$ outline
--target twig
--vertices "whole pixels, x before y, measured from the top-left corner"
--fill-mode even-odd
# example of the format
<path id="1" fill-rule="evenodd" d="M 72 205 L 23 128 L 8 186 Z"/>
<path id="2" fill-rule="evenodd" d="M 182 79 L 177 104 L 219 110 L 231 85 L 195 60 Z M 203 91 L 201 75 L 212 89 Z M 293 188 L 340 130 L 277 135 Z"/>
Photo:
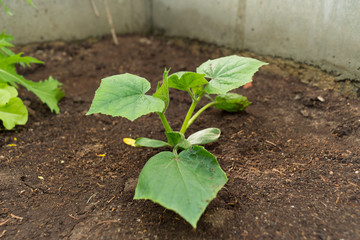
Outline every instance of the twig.
<path id="1" fill-rule="evenodd" d="M 106 220 L 108 221 L 104 221 L 97 223 L 98 225 L 106 223 L 107 224 L 112 223 L 116 223 L 119 221 L 115 220 Z"/>
<path id="2" fill-rule="evenodd" d="M 349 184 L 355 187 L 356 187 L 360 188 L 360 186 L 352 182 L 348 181 Z"/>
<path id="3" fill-rule="evenodd" d="M 340 197 L 343 193 L 342 191 L 338 196 L 335 203 L 336 204 L 339 202 L 340 198 Z"/>
<path id="4" fill-rule="evenodd" d="M 321 175 L 319 175 L 323 182 L 327 182 L 325 178 Z"/>
<path id="5" fill-rule="evenodd" d="M 70 214 L 68 216 L 76 220 L 80 220 L 80 218 L 75 217 Z"/>
<path id="6" fill-rule="evenodd" d="M 108 22 L 110 26 L 112 37 L 115 44 L 116 45 L 118 45 L 119 44 L 117 38 L 113 22 L 111 14 L 109 8 L 107 1 L 108 0 L 103 0 L 105 7 L 106 13 L 108 20 Z"/>
<path id="7" fill-rule="evenodd" d="M 97 193 L 95 193 L 91 195 L 87 201 L 86 204 L 88 204 L 93 197 L 96 196 Z"/>
<path id="8" fill-rule="evenodd" d="M 114 196 L 109 200 L 107 202 L 108 204 L 116 197 Z"/>
<path id="9" fill-rule="evenodd" d="M 8 219 L 1 223 L 0 222 L 0 226 L 1 226 L 7 223 L 10 219 L 9 217 Z"/>
<path id="10" fill-rule="evenodd" d="M 2 238 L 5 234 L 7 230 L 2 230 L 4 231 L 0 234 L 0 238 Z"/>
<path id="11" fill-rule="evenodd" d="M 97 17 L 99 17 L 100 16 L 97 8 L 94 1 L 92 0 L 90 0 L 91 5 L 96 16 Z"/>
<path id="12" fill-rule="evenodd" d="M 23 217 L 20 217 L 13 214 L 10 214 L 11 217 L 16 219 L 23 220 Z"/>

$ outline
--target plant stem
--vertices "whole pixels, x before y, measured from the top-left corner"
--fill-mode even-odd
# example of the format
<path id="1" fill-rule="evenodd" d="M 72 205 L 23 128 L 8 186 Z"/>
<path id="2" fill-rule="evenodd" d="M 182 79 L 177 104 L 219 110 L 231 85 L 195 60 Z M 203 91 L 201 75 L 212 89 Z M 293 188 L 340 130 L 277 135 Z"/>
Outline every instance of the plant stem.
<path id="1" fill-rule="evenodd" d="M 169 124 L 166 118 L 164 113 L 160 112 L 158 112 L 159 118 L 160 116 L 161 122 L 162 122 L 166 132 L 172 132 L 172 129 Z"/>
<path id="2" fill-rule="evenodd" d="M 188 123 L 190 119 L 191 118 L 196 106 L 198 102 L 197 100 L 193 101 L 188 111 L 182 126 L 180 130 L 181 133 L 185 134 L 185 133 L 187 129 Z"/>
<path id="3" fill-rule="evenodd" d="M 208 108 L 216 104 L 216 101 L 212 101 L 214 102 L 211 102 L 207 104 L 200 109 L 199 108 L 198 112 L 195 113 L 193 117 L 191 117 L 191 118 L 188 122 L 186 128 L 187 128 L 195 121 L 198 116 Z"/>

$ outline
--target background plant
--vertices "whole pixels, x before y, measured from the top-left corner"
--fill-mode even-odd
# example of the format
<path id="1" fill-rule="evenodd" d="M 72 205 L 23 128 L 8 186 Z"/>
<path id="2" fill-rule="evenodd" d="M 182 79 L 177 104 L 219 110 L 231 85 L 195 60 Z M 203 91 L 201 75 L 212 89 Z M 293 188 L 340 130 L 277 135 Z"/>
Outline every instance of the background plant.
<path id="1" fill-rule="evenodd" d="M 14 46 L 11 43 L 13 36 L 5 34 L 3 31 L 0 35 L 0 119 L 2 122 L 4 127 L 9 130 L 15 127 L 15 125 L 24 125 L 28 119 L 28 111 L 22 100 L 18 96 L 17 88 L 19 84 L 27 89 L 27 90 L 32 92 L 53 111 L 59 113 L 58 101 L 64 96 L 64 92 L 61 89 L 61 83 L 51 77 L 44 81 L 34 82 L 26 79 L 17 73 L 16 68 L 16 64 L 18 64 L 22 67 L 30 66 L 31 63 L 42 64 L 43 62 L 31 57 L 22 57 L 23 53 L 15 54 L 9 48 Z M 0 3 L 8 14 L 13 15 L 1 0 Z M 31 0 L 26 1 L 33 6 L 33 4 Z"/>
<path id="2" fill-rule="evenodd" d="M 247 98 L 238 94 L 228 92 L 252 81 L 252 77 L 257 70 L 266 63 L 250 58 L 246 58 L 233 55 L 208 61 L 200 65 L 195 72 L 178 72 L 169 76 L 169 71 L 165 69 L 162 84 L 158 83 L 156 92 L 152 95 L 145 94 L 150 88 L 150 83 L 144 78 L 127 73 L 113 76 L 103 79 L 96 93 L 87 115 L 98 113 L 124 117 L 132 121 L 148 113 L 157 112 L 165 129 L 166 141 L 142 137 L 135 139 L 125 138 L 124 142 L 135 147 L 171 147 L 172 151 L 160 152 L 148 160 L 140 174 L 135 192 L 134 199 L 149 199 L 168 209 L 175 211 L 195 228 L 200 217 L 210 202 L 227 181 L 226 175 L 220 167 L 215 156 L 206 150 L 202 145 L 215 141 L 220 137 L 220 128 L 207 128 L 185 137 L 186 131 L 202 112 L 212 106 L 231 112 L 243 111 L 249 104 Z M 192 103 L 186 115 L 180 130 L 174 131 L 167 120 L 165 114 L 170 102 L 169 93 L 169 87 L 187 92 L 192 99 Z M 203 97 L 207 97 L 210 102 L 195 112 L 197 105 Z M 216 95 L 214 99 L 211 95 Z"/>

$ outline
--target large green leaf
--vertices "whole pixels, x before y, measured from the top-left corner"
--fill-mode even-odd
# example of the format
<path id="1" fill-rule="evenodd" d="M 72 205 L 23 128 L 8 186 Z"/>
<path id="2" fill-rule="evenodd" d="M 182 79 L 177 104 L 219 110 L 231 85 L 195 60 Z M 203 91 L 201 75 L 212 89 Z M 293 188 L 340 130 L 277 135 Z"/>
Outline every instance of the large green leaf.
<path id="1" fill-rule="evenodd" d="M 166 146 L 170 146 L 170 144 L 166 142 L 160 140 L 152 139 L 143 137 L 141 138 L 137 138 L 135 142 L 135 146 L 138 147 L 148 147 L 157 148 Z"/>
<path id="2" fill-rule="evenodd" d="M 15 127 L 15 125 L 23 125 L 27 122 L 28 118 L 28 112 L 25 106 L 20 98 L 16 97 L 12 98 L 11 98 L 7 104 L 0 106 L 0 120 L 2 120 L 2 122 L 5 128 L 9 130 Z"/>
<path id="3" fill-rule="evenodd" d="M 202 64 L 197 68 L 197 72 L 206 75 L 206 77 L 212 79 L 206 87 L 205 86 L 205 91 L 209 94 L 223 94 L 231 90 L 235 89 L 248 83 L 252 81 L 252 76 L 257 72 L 259 68 L 267 63 L 262 62 L 256 59 L 243 57 L 233 55 L 208 61 Z"/>
<path id="4" fill-rule="evenodd" d="M 88 115 L 96 113 L 100 113 L 115 116 L 120 116 L 128 119 L 132 121 L 142 116 L 152 112 L 162 112 L 165 106 L 165 102 L 156 97 L 144 94 L 150 89 L 150 84 L 146 79 L 127 73 L 125 74 L 116 75 L 102 79 L 100 86 L 97 90 L 91 106 L 87 114 Z"/>
<path id="5" fill-rule="evenodd" d="M 216 141 L 220 136 L 221 132 L 220 129 L 216 128 L 207 128 L 196 132 L 189 136 L 187 140 L 193 145 L 202 145 Z"/>
<path id="6" fill-rule="evenodd" d="M 205 74 L 201 74 L 192 72 L 180 72 L 172 74 L 169 78 L 169 87 L 174 88 L 180 90 L 186 91 L 194 87 L 202 86 L 208 83 L 208 81 L 204 78 Z"/>
<path id="7" fill-rule="evenodd" d="M 199 219 L 212 199 L 214 199 L 219 191 L 227 181 L 226 174 L 223 172 L 214 156 L 202 147 L 198 146 L 193 146 L 192 148 L 181 152 L 177 157 L 171 152 L 162 152 L 149 159 L 141 172 L 135 192 L 134 199 L 149 199 L 161 205 L 166 208 L 174 211 L 181 216 L 195 228 Z"/>
<path id="8" fill-rule="evenodd" d="M 244 111 L 246 107 L 247 107 L 251 104 L 245 96 L 234 93 L 227 93 L 225 94 L 217 95 L 215 99 L 216 103 L 214 106 L 219 109 L 221 109 L 228 112 L 237 112 Z"/>

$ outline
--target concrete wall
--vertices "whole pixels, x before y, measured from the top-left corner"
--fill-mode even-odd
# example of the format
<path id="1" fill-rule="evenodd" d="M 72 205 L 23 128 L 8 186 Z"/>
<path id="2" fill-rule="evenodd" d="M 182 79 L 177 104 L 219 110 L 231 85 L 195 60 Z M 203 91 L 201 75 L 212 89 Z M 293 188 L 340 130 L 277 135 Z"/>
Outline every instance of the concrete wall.
<path id="1" fill-rule="evenodd" d="M 288 1 L 278 0 L 153 0 L 153 27 L 168 35 L 175 36 L 188 36 L 194 38 L 240 49 L 247 49 L 265 55 L 279 56 L 317 65 L 327 70 L 341 74 L 340 79 L 350 78 L 360 80 L 360 1 L 356 0 L 294 0 Z"/>
<path id="2" fill-rule="evenodd" d="M 329 70 L 333 69 L 343 73 L 342 78 L 356 78 L 360 81 L 360 1 L 356 0 L 294 0 L 290 1 L 274 0 L 249 0 L 246 7 L 245 42 L 244 47 L 263 54 L 276 55 L 301 61 L 315 64 Z"/>
<path id="3" fill-rule="evenodd" d="M 0 31 L 6 29 L 6 32 L 14 36 L 14 43 L 21 44 L 43 41 L 60 40 L 74 40 L 83 39 L 92 36 L 98 36 L 110 34 L 110 29 L 107 19 L 104 4 L 102 0 L 94 0 L 100 15 L 98 18 L 95 14 L 89 0 L 33 0 L 36 8 L 31 7 L 25 0 L 2 0 L 14 15 L 9 17 L 0 5 Z M 151 27 L 151 2 L 147 0 L 107 0 L 113 20 L 115 28 L 118 33 L 141 32 L 149 31 Z"/>
<path id="4" fill-rule="evenodd" d="M 260 54 L 284 57 L 316 65 L 328 70 L 341 74 L 340 79 L 353 79 L 360 82 L 360 0 L 293 0 L 289 1 L 279 0 L 133 0 L 108 0 L 116 28 L 118 33 L 144 32 L 151 30 L 171 36 L 177 36 L 188 37 L 240 49 L 247 49 Z M 95 16 L 89 0 L 33 0 L 38 7 L 34 9 L 26 4 L 26 0 L 2 0 L 13 12 L 15 16 L 9 17 L 0 7 L 0 30 L 5 29 L 15 37 L 15 43 L 25 43 L 60 39 L 65 40 L 72 40 L 107 34 L 110 32 L 102 0 L 94 0 L 100 12 L 99 19 Z"/>

